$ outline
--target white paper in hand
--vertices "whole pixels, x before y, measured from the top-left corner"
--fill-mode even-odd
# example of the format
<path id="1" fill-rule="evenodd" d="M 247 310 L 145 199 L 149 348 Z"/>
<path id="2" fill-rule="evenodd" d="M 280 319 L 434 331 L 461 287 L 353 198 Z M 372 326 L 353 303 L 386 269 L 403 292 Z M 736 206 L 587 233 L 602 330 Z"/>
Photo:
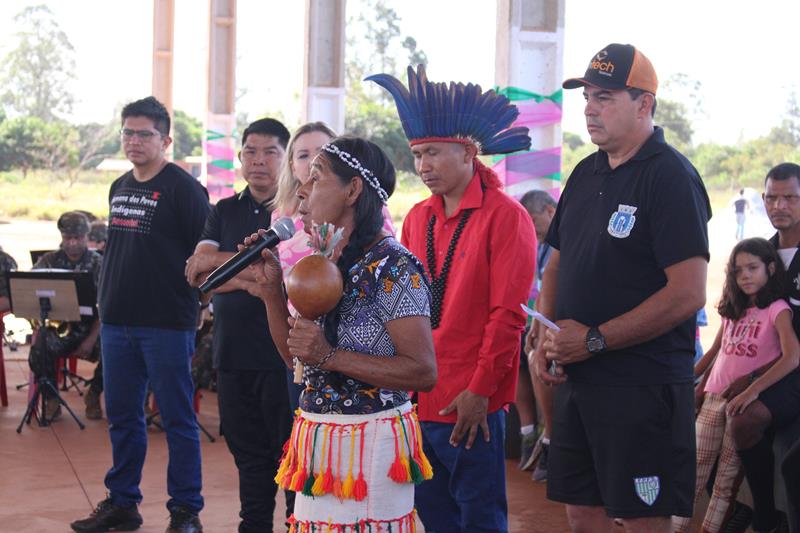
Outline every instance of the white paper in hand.
<path id="1" fill-rule="evenodd" d="M 556 324 L 537 311 L 531 308 L 524 304 L 520 304 L 523 311 L 529 315 L 534 319 L 537 320 L 547 327 L 556 331 L 560 331 L 560 327 Z"/>

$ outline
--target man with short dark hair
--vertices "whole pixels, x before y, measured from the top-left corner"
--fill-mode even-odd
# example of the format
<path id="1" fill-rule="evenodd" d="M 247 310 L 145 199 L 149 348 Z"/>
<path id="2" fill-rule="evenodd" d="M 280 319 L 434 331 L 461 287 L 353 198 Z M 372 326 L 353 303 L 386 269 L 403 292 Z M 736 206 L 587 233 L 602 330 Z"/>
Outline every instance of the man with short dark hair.
<path id="1" fill-rule="evenodd" d="M 71 523 L 72 529 L 80 533 L 137 529 L 143 521 L 136 508 L 143 498 L 139 488 L 147 445 L 144 405 L 148 382 L 153 391 L 168 441 L 167 488 L 170 498 L 166 505 L 171 515 L 167 533 L 198 533 L 203 530 L 197 515 L 203 507 L 199 434 L 193 406 L 194 392 L 191 369 L 199 295 L 185 280 L 184 267 L 199 238 L 209 207 L 205 190 L 194 178 L 166 159 L 165 152 L 172 140 L 169 136 L 170 118 L 166 108 L 152 96 L 129 104 L 122 109 L 122 147 L 133 168 L 115 181 L 110 187 L 109 234 L 104 257 L 99 296 L 106 407 L 113 454 L 113 464 L 104 481 L 110 495 L 99 504 L 90 517 Z"/>
<path id="2" fill-rule="evenodd" d="M 695 453 L 693 383 L 695 313 L 705 302 L 710 206 L 701 178 L 687 159 L 665 142 L 662 129 L 652 125 L 657 79 L 650 61 L 632 45 L 610 44 L 593 57 L 583 77 L 564 81 L 564 89 L 583 87 L 587 131 L 599 150 L 579 163 L 566 184 L 546 240 L 553 248 L 538 303 L 539 312 L 556 321 L 561 330 L 540 328 L 540 341 L 534 355 L 534 372 L 546 383 L 557 386 L 554 399 L 553 428 L 548 466 L 548 498 L 567 504 L 568 518 L 573 531 L 612 531 L 612 517 L 622 518 L 626 532 L 670 532 L 671 515 L 691 516 L 695 486 Z"/>
<path id="3" fill-rule="evenodd" d="M 800 414 L 800 369 L 796 369 L 766 390 L 740 414 L 731 417 L 730 428 L 753 497 L 754 511 L 752 525 L 755 531 L 770 531 L 776 528 L 781 518 L 775 508 L 774 491 L 774 461 L 772 436 L 775 432 L 794 424 Z M 800 165 L 788 162 L 777 165 L 767 173 L 763 198 L 768 217 L 777 232 L 770 240 L 776 248 L 786 268 L 786 299 L 792 309 L 794 330 L 800 337 L 800 256 L 797 252 L 800 241 Z M 798 506 L 800 471 L 798 460 L 800 449 L 796 447 L 792 453 L 784 461 L 784 480 L 786 482 L 794 529 L 798 527 Z"/>
<path id="4" fill-rule="evenodd" d="M 102 266 L 102 256 L 88 248 L 88 235 L 90 228 L 88 219 L 81 211 L 70 211 L 61 215 L 56 223 L 62 238 L 59 250 L 47 253 L 38 259 L 32 269 L 61 269 L 80 272 L 91 272 L 95 286 L 99 285 L 100 274 Z M 74 355 L 86 360 L 98 362 L 92 379 L 89 383 L 89 388 L 84 398 L 87 419 L 102 419 L 100 399 L 103 389 L 102 369 L 99 340 L 100 324 L 99 320 L 89 316 L 78 322 L 70 323 L 69 334 L 59 342 L 63 349 L 60 353 L 54 354 L 56 358 Z M 46 417 L 53 418 L 60 413 L 60 405 L 56 398 L 48 398 L 46 404 Z"/>
<path id="5" fill-rule="evenodd" d="M 288 396 L 286 392 L 286 367 L 270 336 L 265 307 L 262 300 L 248 293 L 248 285 L 253 284 L 251 272 L 247 269 L 213 292 L 214 321 L 212 346 L 217 377 L 220 420 L 227 445 L 235 460 L 239 476 L 240 518 L 239 533 L 273 532 L 273 518 L 277 485 L 273 482 L 283 446 L 291 429 L 291 416 Z M 219 201 L 210 212 L 199 243 L 186 265 L 187 278 L 192 286 L 198 286 L 210 272 L 234 255 L 245 237 L 269 226 L 272 211 L 270 205 L 277 189 L 278 174 L 290 134 L 282 123 L 273 119 L 265 118 L 253 122 L 244 130 L 239 157 L 247 187 L 238 194 Z M 293 492 L 287 490 L 287 510 L 290 516 Z"/>

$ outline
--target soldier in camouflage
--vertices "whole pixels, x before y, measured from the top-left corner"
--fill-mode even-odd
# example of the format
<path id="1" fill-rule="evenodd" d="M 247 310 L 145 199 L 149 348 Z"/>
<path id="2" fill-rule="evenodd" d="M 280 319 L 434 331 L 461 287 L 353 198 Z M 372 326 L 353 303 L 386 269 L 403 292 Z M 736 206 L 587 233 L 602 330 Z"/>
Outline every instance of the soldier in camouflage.
<path id="1" fill-rule="evenodd" d="M 88 238 L 90 227 L 89 219 L 81 212 L 71 211 L 63 214 L 58 220 L 57 225 L 62 237 L 59 250 L 47 253 L 38 260 L 32 269 L 58 269 L 90 272 L 94 279 L 95 286 L 98 286 L 102 262 L 102 256 L 88 248 Z M 99 362 L 89 383 L 89 389 L 84 398 L 86 406 L 86 417 L 90 419 L 102 419 L 102 411 L 100 403 L 100 395 L 103 389 L 102 369 L 99 338 L 100 324 L 98 318 L 90 318 L 77 322 L 70 323 L 68 338 L 64 339 L 65 353 L 55 354 L 59 357 L 66 355 L 76 355 L 82 359 Z M 47 404 L 48 417 L 56 415 L 60 409 L 56 400 Z"/>

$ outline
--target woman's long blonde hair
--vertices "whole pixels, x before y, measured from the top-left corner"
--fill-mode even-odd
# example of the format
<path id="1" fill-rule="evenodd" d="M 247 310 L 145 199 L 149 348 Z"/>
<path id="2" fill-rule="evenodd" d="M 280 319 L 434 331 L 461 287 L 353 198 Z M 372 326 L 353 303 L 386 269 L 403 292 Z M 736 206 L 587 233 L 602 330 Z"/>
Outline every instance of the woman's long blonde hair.
<path id="1" fill-rule="evenodd" d="M 336 137 L 335 132 L 323 122 L 318 121 L 304 124 L 297 129 L 293 134 L 288 144 L 281 166 L 278 181 L 278 186 L 276 194 L 270 206 L 274 210 L 278 212 L 282 215 L 292 216 L 296 213 L 299 203 L 296 193 L 299 187 L 299 182 L 292 173 L 291 162 L 293 158 L 296 140 L 303 135 L 315 132 L 320 132 L 326 134 L 332 139 Z"/>

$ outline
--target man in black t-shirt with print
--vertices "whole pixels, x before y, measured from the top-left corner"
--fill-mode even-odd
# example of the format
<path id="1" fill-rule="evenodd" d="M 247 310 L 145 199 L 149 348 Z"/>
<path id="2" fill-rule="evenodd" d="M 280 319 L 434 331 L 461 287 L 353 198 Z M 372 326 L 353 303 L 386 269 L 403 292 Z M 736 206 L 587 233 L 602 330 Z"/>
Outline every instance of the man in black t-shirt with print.
<path id="1" fill-rule="evenodd" d="M 249 268 L 213 292 L 214 319 L 212 348 L 217 380 L 220 420 L 227 445 L 235 460 L 239 476 L 240 518 L 239 533 L 261 533 L 273 531 L 273 518 L 277 486 L 274 480 L 283 446 L 291 430 L 291 416 L 289 400 L 286 390 L 286 367 L 270 336 L 265 306 L 262 300 L 248 293 L 248 285 L 254 284 Z M 197 286 L 204 281 L 207 275 L 234 255 L 245 237 L 270 226 L 271 204 L 276 192 L 278 176 L 290 135 L 282 122 L 265 117 L 254 122 L 244 130 L 239 158 L 242 164 L 242 174 L 248 185 L 242 192 L 219 201 L 210 213 L 194 255 L 189 260 L 185 268 L 190 285 Z M 287 510 L 291 512 L 294 492 L 287 491 Z"/>
<path id="2" fill-rule="evenodd" d="M 197 515 L 203 507 L 199 434 L 193 406 L 194 388 L 190 371 L 198 309 L 198 291 L 188 285 L 184 277 L 184 266 L 199 239 L 209 208 L 206 192 L 198 181 L 164 157 L 169 144 L 170 117 L 165 107 L 152 96 L 124 106 L 122 113 L 121 146 L 134 168 L 113 182 L 109 194 L 109 229 L 100 284 L 99 297 L 106 408 L 113 454 L 113 465 L 104 478 L 110 496 L 99 504 L 90 517 L 71 523 L 72 529 L 80 533 L 136 529 L 143 521 L 136 508 L 143 498 L 139 488 L 147 445 L 144 405 L 148 382 L 154 393 L 169 445 L 169 461 L 167 471 L 168 509 L 171 517 L 166 533 L 197 533 L 203 530 Z"/>
<path id="3" fill-rule="evenodd" d="M 545 271 L 538 310 L 557 321 L 561 331 L 539 329 L 541 340 L 533 357 L 536 374 L 547 384 L 556 385 L 548 474 L 548 498 L 566 503 L 570 526 L 577 531 L 611 531 L 613 517 L 622 518 L 627 532 L 669 532 L 671 515 L 691 516 L 695 482 L 695 453 L 693 383 L 695 312 L 705 304 L 710 206 L 702 181 L 688 160 L 665 142 L 663 130 L 653 126 L 657 77 L 648 59 L 631 45 L 611 44 L 594 56 L 583 78 L 565 80 L 564 89 L 583 87 L 588 134 L 600 150 L 581 161 L 568 180 L 546 239 L 554 249 Z"/>

